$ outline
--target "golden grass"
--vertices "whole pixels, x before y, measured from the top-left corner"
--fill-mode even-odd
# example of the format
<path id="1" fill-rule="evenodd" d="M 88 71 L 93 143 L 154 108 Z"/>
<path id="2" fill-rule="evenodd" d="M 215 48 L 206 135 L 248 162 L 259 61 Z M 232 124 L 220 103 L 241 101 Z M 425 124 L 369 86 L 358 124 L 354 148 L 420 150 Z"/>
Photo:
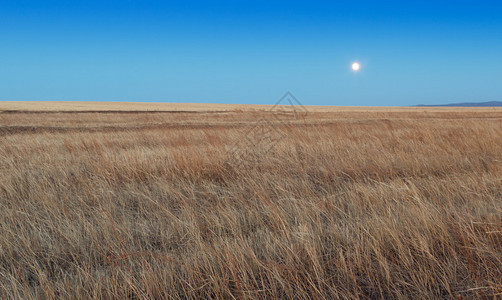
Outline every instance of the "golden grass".
<path id="1" fill-rule="evenodd" d="M 502 291 L 502 109 L 352 108 L 324 110 L 308 107 L 309 113 L 299 118 L 290 112 L 274 113 L 262 111 L 263 107 L 241 109 L 179 108 L 185 112 L 118 112 L 116 106 L 76 113 L 63 112 L 77 109 L 51 106 L 47 112 L 29 113 L 2 103 L 0 118 L 0 298 L 125 299 L 260 298 L 375 299 L 497 298 Z"/>

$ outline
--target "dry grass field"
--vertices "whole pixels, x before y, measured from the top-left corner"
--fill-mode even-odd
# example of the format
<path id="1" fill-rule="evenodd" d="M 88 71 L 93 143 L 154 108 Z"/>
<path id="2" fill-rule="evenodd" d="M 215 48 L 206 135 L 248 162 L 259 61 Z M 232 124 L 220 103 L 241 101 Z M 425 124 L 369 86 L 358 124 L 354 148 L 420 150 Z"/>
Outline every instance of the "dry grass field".
<path id="1" fill-rule="evenodd" d="M 36 299 L 189 299 L 202 298 L 235 299 L 277 298 L 316 299 L 493 299 L 502 297 L 502 109 L 405 108 L 348 108 L 306 107 L 306 114 L 286 109 L 272 112 L 264 106 L 155 105 L 78 105 L 51 103 L 1 103 L 0 114 L 0 297 Z"/>

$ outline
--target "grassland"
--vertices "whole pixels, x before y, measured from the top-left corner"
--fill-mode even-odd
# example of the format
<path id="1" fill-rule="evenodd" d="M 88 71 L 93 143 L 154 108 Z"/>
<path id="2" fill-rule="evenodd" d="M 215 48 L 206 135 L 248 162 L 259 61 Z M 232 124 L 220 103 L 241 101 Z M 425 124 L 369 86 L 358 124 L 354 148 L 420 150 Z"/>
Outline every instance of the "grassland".
<path id="1" fill-rule="evenodd" d="M 502 295 L 502 109 L 379 108 L 344 108 L 310 107 L 300 114 L 287 109 L 271 112 L 264 106 L 152 106 L 108 104 L 101 107 L 20 103 L 0 104 L 0 298 L 126 299 L 259 298 L 368 299 L 449 299 L 496 298 Z"/>

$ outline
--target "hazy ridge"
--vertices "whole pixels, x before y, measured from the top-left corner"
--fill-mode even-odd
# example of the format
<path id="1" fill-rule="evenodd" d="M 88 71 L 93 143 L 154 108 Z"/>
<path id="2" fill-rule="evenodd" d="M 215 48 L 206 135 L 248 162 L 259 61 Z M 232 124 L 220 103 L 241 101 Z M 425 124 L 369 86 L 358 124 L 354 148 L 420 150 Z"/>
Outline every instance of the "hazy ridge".
<path id="1" fill-rule="evenodd" d="M 502 107 L 502 101 L 490 101 L 488 102 L 475 102 L 455 103 L 447 104 L 431 105 L 427 105 L 421 104 L 416 106 L 425 107 Z"/>

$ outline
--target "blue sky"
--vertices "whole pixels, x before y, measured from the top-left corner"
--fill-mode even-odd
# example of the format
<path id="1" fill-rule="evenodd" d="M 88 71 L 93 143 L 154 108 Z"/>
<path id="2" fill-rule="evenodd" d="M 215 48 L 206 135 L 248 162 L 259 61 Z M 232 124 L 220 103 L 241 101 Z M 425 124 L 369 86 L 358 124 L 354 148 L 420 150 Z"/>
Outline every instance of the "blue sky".
<path id="1" fill-rule="evenodd" d="M 233 1 L 69 0 L 14 0 L 8 1 L 0 0 L 0 100 L 140 101 L 157 102 L 196 102 L 272 104 L 289 90 L 304 104 L 317 105 L 405 105 L 484 101 L 502 101 L 502 3 L 498 1 Z M 357 73 L 351 71 L 350 64 L 358 60 L 363 68 Z"/>

